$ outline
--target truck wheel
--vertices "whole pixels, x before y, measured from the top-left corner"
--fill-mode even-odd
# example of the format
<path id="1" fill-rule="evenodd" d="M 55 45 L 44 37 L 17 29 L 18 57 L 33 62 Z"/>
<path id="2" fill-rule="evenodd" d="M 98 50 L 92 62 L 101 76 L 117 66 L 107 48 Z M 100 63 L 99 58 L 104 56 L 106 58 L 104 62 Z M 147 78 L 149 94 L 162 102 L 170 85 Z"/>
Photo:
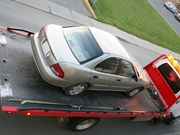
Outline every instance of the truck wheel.
<path id="1" fill-rule="evenodd" d="M 125 95 L 128 97 L 132 97 L 138 93 L 143 90 L 143 87 L 139 87 L 139 88 L 134 89 L 131 91 L 126 92 Z"/>
<path id="2" fill-rule="evenodd" d="M 162 121 L 166 124 L 169 125 L 170 125 L 174 124 L 179 121 L 180 121 L 180 117 L 174 118 L 176 117 L 170 116 L 166 118 Z"/>
<path id="3" fill-rule="evenodd" d="M 65 94 L 69 96 L 76 95 L 80 94 L 81 93 L 87 89 L 88 87 L 89 86 L 85 83 L 78 83 L 80 84 L 76 84 L 69 87 L 65 90 Z"/>
<path id="4" fill-rule="evenodd" d="M 71 118 L 70 122 L 69 120 L 70 128 L 72 131 L 82 131 L 90 128 L 94 126 L 99 123 L 100 119 L 101 118 L 80 118 L 76 117 L 78 118 Z"/>

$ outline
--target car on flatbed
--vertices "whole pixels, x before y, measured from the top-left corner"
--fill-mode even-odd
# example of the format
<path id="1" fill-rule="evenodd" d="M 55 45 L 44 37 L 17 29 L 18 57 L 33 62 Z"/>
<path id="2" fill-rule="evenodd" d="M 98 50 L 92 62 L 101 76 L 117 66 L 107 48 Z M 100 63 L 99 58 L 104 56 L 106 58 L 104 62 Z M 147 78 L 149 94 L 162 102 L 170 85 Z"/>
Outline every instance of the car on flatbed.
<path id="1" fill-rule="evenodd" d="M 34 58 L 36 64 L 42 77 L 48 82 L 54 85 L 62 87 L 67 95 L 76 95 L 81 93 L 86 90 L 109 91 L 118 91 L 125 92 L 127 96 L 133 96 L 147 87 L 148 81 L 144 75 L 143 70 L 136 67 L 134 62 L 119 40 L 111 34 L 102 30 L 93 27 L 83 26 L 78 26 L 64 27 L 57 25 L 51 24 L 45 27 L 44 27 L 37 33 L 33 36 L 31 45 L 33 50 Z"/>

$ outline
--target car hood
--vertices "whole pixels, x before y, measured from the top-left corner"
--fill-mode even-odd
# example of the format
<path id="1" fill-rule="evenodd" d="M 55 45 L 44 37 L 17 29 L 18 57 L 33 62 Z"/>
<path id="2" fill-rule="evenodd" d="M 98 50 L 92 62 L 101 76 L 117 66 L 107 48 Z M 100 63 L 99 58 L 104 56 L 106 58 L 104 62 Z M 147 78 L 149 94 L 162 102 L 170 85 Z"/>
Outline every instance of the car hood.
<path id="1" fill-rule="evenodd" d="M 149 77 L 147 73 L 143 68 L 141 64 L 139 62 L 133 55 L 129 53 L 129 55 L 133 63 L 137 69 L 138 70 L 140 79 L 141 79 L 147 82 L 148 85 L 150 82 Z"/>

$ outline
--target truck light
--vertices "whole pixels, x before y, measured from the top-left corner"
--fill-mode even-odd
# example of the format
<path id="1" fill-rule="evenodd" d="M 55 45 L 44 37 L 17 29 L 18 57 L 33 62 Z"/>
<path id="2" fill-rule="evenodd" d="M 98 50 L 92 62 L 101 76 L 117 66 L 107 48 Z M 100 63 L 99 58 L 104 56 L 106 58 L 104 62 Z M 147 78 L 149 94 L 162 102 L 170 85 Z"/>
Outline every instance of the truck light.
<path id="1" fill-rule="evenodd" d="M 168 59 L 172 62 L 173 60 L 174 62 L 174 59 L 171 54 L 167 54 Z"/>
<path id="2" fill-rule="evenodd" d="M 25 115 L 30 116 L 32 114 L 29 112 Z"/>
<path id="3" fill-rule="evenodd" d="M 168 54 L 167 57 L 174 67 L 178 72 L 179 74 L 180 72 L 180 67 L 178 63 L 172 56 L 173 55 Z"/>
<path id="4" fill-rule="evenodd" d="M 7 114 L 11 114 L 11 112 L 7 112 Z"/>

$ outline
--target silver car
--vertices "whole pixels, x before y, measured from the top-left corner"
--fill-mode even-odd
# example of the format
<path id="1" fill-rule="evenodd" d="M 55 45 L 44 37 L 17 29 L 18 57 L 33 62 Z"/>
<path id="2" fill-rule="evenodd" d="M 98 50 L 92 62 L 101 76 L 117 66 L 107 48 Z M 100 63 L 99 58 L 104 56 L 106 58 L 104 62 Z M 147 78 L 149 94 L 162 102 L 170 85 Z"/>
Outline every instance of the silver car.
<path id="1" fill-rule="evenodd" d="M 177 10 L 176 6 L 172 3 L 168 1 L 167 0 L 164 4 L 165 7 L 172 12 L 175 13 L 177 12 Z"/>
<path id="2" fill-rule="evenodd" d="M 132 60 L 130 56 L 117 38 L 109 33 L 93 27 L 81 26 L 64 27 L 57 25 L 51 24 L 47 26 L 42 28 L 39 33 L 35 33 L 31 41 L 33 52 L 34 59 L 38 69 L 40 73 L 44 80 L 53 85 L 62 87 L 67 95 L 76 95 L 86 90 L 107 91 L 120 91 L 125 92 L 127 96 L 133 96 L 144 89 L 148 85 L 148 81 L 146 78 L 135 65 Z"/>
<path id="3" fill-rule="evenodd" d="M 180 13 L 178 12 L 175 13 L 175 17 L 180 23 Z"/>

